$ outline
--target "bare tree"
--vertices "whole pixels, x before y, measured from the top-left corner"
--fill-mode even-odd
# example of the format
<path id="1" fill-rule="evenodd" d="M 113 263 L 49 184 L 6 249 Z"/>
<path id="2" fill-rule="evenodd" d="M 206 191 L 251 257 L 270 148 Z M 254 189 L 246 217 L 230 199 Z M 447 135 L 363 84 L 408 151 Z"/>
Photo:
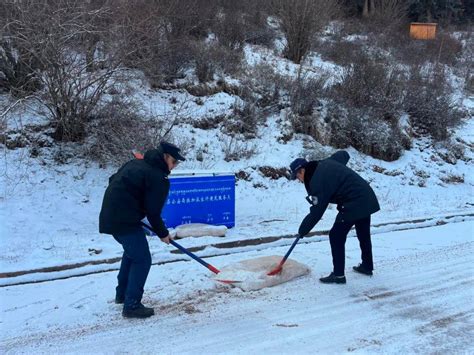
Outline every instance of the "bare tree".
<path id="1" fill-rule="evenodd" d="M 275 0 L 272 2 L 273 10 L 280 20 L 281 26 L 286 38 L 285 57 L 299 64 L 304 56 L 310 49 L 312 37 L 320 30 L 333 18 L 340 12 L 339 0 L 296 0 L 292 1 L 284 0 Z"/>
<path id="2" fill-rule="evenodd" d="M 406 22 L 408 13 L 408 2 L 404 0 L 366 0 L 365 3 L 369 3 L 368 12 L 364 12 L 366 8 L 364 4 L 364 10 L 363 15 L 376 25 L 378 30 L 390 30 Z"/>
<path id="3" fill-rule="evenodd" d="M 0 2 L 0 13 L 3 13 L 0 17 L 0 90 L 5 91 L 18 98 L 27 96 L 41 88 L 41 84 L 36 76 L 36 70 L 39 64 L 35 57 L 28 48 L 15 48 L 12 39 L 8 33 L 8 29 L 13 25 L 13 19 L 19 16 L 16 10 L 9 2 Z"/>
<path id="4" fill-rule="evenodd" d="M 115 26 L 119 35 L 119 46 L 124 49 L 123 53 L 125 65 L 142 70 L 150 81 L 151 86 L 160 86 L 182 76 L 185 68 L 192 62 L 192 53 L 190 42 L 207 36 L 208 28 L 213 20 L 216 10 L 215 4 L 206 0 L 190 0 L 186 1 L 174 0 L 121 0 L 115 7 Z"/>
<path id="5" fill-rule="evenodd" d="M 35 69 L 37 68 L 38 64 L 33 56 L 22 48 L 16 50 L 12 47 L 12 43 L 7 39 L 4 39 L 0 44 L 0 88 L 14 96 L 20 98 L 26 96 L 35 92 L 41 88 L 41 84 L 36 75 Z"/>
<path id="6" fill-rule="evenodd" d="M 368 17 L 370 13 L 369 11 L 370 7 L 370 5 L 372 2 L 372 0 L 364 0 L 363 10 L 362 15 L 363 13 L 363 17 Z"/>
<path id="7" fill-rule="evenodd" d="M 60 141 L 76 141 L 84 138 L 86 121 L 111 83 L 111 79 L 118 69 L 120 62 L 111 50 L 105 49 L 101 56 L 101 70 L 95 70 L 96 50 L 92 50 L 90 45 L 83 47 L 86 51 L 81 51 L 81 44 L 89 42 L 92 37 L 95 49 L 100 41 L 104 48 L 113 32 L 106 27 L 96 25 L 109 20 L 111 12 L 105 1 L 101 7 L 89 8 L 87 3 L 71 0 L 50 1 L 46 0 L 26 0 L 22 1 L 6 0 L 5 4 L 9 7 L 11 17 L 7 19 L 4 29 L 4 39 L 16 53 L 25 53 L 25 55 L 17 56 L 16 60 L 35 74 L 34 78 L 39 81 L 43 89 L 35 96 L 48 110 L 54 132 L 54 138 Z M 34 57 L 34 62 L 28 59 Z"/>

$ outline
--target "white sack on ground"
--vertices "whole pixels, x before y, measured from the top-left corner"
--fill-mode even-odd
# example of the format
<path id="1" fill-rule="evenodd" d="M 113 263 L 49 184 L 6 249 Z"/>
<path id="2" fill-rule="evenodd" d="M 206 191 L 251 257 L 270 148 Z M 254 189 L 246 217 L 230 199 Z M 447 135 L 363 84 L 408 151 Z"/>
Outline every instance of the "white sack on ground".
<path id="1" fill-rule="evenodd" d="M 227 230 L 227 226 L 218 226 L 200 223 L 192 223 L 180 225 L 175 228 L 176 237 L 180 238 L 187 237 L 212 236 L 225 236 Z"/>
<path id="2" fill-rule="evenodd" d="M 308 274 L 310 271 L 309 267 L 294 260 L 288 258 L 280 274 L 268 277 L 267 273 L 276 267 L 282 259 L 282 256 L 265 256 L 246 260 L 223 267 L 220 273 L 213 277 L 217 280 L 233 280 L 242 282 L 232 284 L 246 291 L 251 291 L 273 286 L 286 282 L 298 277 Z"/>

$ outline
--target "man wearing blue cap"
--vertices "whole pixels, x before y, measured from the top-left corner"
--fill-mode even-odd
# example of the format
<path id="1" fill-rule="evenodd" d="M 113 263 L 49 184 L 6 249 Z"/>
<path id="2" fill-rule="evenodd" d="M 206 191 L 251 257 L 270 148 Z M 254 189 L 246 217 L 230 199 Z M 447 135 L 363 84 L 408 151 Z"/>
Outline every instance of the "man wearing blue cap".
<path id="1" fill-rule="evenodd" d="M 134 159 L 123 165 L 109 180 L 109 184 L 105 192 L 99 219 L 99 229 L 100 233 L 112 234 L 115 240 L 122 245 L 124 251 L 118 276 L 118 284 L 116 291 L 115 303 L 124 304 L 122 315 L 128 318 L 144 318 L 154 315 L 153 308 L 145 307 L 141 302 L 144 287 L 151 265 L 151 257 L 145 233 L 141 226 L 142 219 L 146 217 L 162 242 L 169 243 L 170 235 L 161 217 L 161 212 L 167 198 L 169 190 L 168 176 L 178 163 L 185 160 L 177 146 L 167 142 L 162 142 L 158 148 L 147 151 L 142 159 Z"/>
<path id="2" fill-rule="evenodd" d="M 311 205 L 310 212 L 303 220 L 299 228 L 299 235 L 303 237 L 309 233 L 319 221 L 330 203 L 337 204 L 338 216 L 329 234 L 333 263 L 333 270 L 328 277 L 319 278 L 322 283 L 346 284 L 345 271 L 345 244 L 348 232 L 354 225 L 359 240 L 362 262 L 357 266 L 352 267 L 354 271 L 369 276 L 373 275 L 373 266 L 372 249 L 370 233 L 370 221 L 371 215 L 380 209 L 375 193 L 366 181 L 354 171 L 346 166 L 350 155 L 344 151 L 338 151 L 329 158 L 319 161 L 308 161 L 302 158 L 295 159 L 290 165 L 292 180 L 297 179 L 304 184 L 308 194 L 306 198 Z"/>

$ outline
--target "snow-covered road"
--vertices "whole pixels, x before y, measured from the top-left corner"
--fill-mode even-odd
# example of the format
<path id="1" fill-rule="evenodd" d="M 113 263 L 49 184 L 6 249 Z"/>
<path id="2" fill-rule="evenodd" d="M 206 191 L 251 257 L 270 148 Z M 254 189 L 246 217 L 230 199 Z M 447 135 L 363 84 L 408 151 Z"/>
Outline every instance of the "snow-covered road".
<path id="1" fill-rule="evenodd" d="M 348 239 L 346 250 L 346 285 L 322 285 L 317 279 L 332 269 L 328 242 L 304 243 L 296 247 L 291 257 L 310 266 L 312 274 L 275 287 L 249 293 L 216 285 L 209 277 L 209 272 L 194 262 L 182 262 L 153 266 L 146 289 L 144 303 L 155 306 L 157 315 L 147 320 L 123 320 L 120 314 L 120 307 L 112 303 L 115 272 L 106 273 L 37 284 L 0 288 L 1 308 L 1 352 L 6 353 L 184 353 L 310 353 L 373 352 L 474 353 L 474 266 L 474 222 L 470 221 L 422 229 L 385 233 L 374 236 L 375 275 L 371 278 L 353 273 L 350 268 L 359 262 L 359 249 L 355 238 Z M 254 251 L 212 258 L 207 260 L 217 266 L 262 255 L 283 255 L 287 248 L 279 247 L 258 252 Z"/>

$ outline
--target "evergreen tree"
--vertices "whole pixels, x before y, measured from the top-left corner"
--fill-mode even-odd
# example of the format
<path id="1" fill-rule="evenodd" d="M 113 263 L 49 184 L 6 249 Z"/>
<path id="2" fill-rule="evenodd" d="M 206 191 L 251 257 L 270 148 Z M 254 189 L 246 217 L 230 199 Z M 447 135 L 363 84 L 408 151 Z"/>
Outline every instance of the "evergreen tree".
<path id="1" fill-rule="evenodd" d="M 425 22 L 440 21 L 454 22 L 458 21 L 463 17 L 463 13 L 465 8 L 463 0 L 410 0 L 409 16 L 412 20 Z"/>

